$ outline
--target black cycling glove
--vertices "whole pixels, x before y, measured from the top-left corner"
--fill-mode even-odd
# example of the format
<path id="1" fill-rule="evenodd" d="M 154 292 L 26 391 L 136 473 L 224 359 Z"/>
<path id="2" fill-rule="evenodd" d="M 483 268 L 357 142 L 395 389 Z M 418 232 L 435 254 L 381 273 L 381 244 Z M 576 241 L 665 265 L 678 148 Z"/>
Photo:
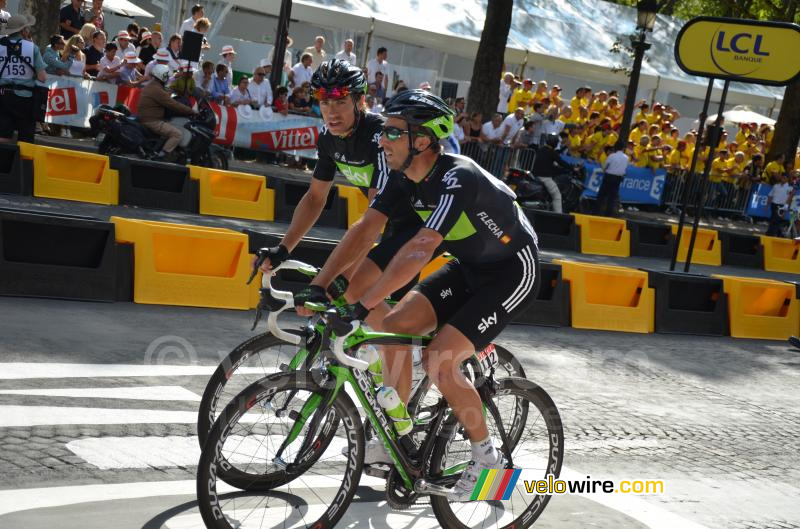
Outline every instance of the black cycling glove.
<path id="1" fill-rule="evenodd" d="M 326 305 L 329 301 L 329 300 L 324 288 L 317 285 L 310 285 L 294 295 L 294 301 L 295 307 L 303 307 L 307 301 L 308 302 L 316 303 Z"/>
<path id="2" fill-rule="evenodd" d="M 280 244 L 270 248 L 260 248 L 257 253 L 259 257 L 266 257 L 270 259 L 270 265 L 272 269 L 277 268 L 282 263 L 290 257 L 290 252 L 284 245 Z"/>
<path id="3" fill-rule="evenodd" d="M 363 321 L 369 314 L 370 310 L 363 306 L 359 301 L 354 304 L 341 306 L 335 309 L 340 320 L 347 322 L 357 321 L 355 320 Z"/>

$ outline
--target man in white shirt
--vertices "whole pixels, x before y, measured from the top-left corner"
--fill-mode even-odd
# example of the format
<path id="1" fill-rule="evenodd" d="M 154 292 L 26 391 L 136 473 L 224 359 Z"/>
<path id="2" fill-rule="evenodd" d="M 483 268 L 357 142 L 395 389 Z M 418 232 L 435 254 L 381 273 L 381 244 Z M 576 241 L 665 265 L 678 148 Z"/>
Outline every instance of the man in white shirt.
<path id="1" fill-rule="evenodd" d="M 290 49 L 293 45 L 293 40 L 291 37 L 287 36 L 285 48 L 284 60 L 283 65 L 283 69 L 284 73 L 288 76 L 290 74 L 292 66 L 292 55 Z M 266 63 L 272 65 L 274 61 L 273 59 L 274 55 L 275 47 L 273 46 L 267 55 Z"/>
<path id="2" fill-rule="evenodd" d="M 335 56 L 336 59 L 341 60 L 348 61 L 352 65 L 356 66 L 356 56 L 353 52 L 354 46 L 354 41 L 351 39 L 346 39 L 344 43 L 343 50 L 339 51 Z"/>
<path id="3" fill-rule="evenodd" d="M 547 112 L 546 119 L 542 122 L 541 129 L 541 135 L 551 135 L 549 134 L 559 135 L 563 130 L 566 124 L 558 118 L 558 108 L 554 107 Z"/>
<path id="4" fill-rule="evenodd" d="M 312 70 L 316 70 L 320 64 L 327 59 L 327 54 L 323 48 L 326 39 L 322 36 L 316 36 L 314 46 L 312 46 L 305 48 L 304 53 L 309 53 L 312 57 L 312 61 L 311 66 Z"/>
<path id="5" fill-rule="evenodd" d="M 503 77 L 500 83 L 499 102 L 498 100 L 497 111 L 501 113 L 506 113 L 510 99 L 515 87 L 514 82 L 514 75 L 510 72 L 506 72 Z"/>
<path id="6" fill-rule="evenodd" d="M 271 106 L 273 98 L 272 90 L 270 85 L 269 78 L 271 71 L 271 65 L 260 66 L 254 69 L 252 82 L 250 84 L 249 88 L 252 100 L 254 101 L 254 106 L 258 107 L 263 106 Z"/>
<path id="7" fill-rule="evenodd" d="M 497 113 L 492 116 L 491 120 L 485 123 L 484 124 L 481 129 L 481 139 L 486 143 L 500 144 L 503 140 L 503 136 L 505 129 L 503 126 L 503 118 L 501 114 Z"/>
<path id="8" fill-rule="evenodd" d="M 131 40 L 130 34 L 126 30 L 122 30 L 117 33 L 116 38 L 118 49 L 118 55 L 124 59 L 125 53 L 128 52 L 132 52 L 136 53 L 136 49 Z"/>
<path id="9" fill-rule="evenodd" d="M 229 45 L 225 45 L 222 49 L 219 55 L 220 55 L 222 59 L 219 63 L 225 64 L 228 69 L 228 74 L 227 78 L 230 89 L 233 90 L 233 86 L 232 81 L 234 70 L 233 64 L 236 58 L 237 54 L 233 46 Z"/>
<path id="10" fill-rule="evenodd" d="M 0 0 L 0 30 L 3 30 L 11 16 L 9 12 L 5 10 L 7 2 L 7 0 Z"/>
<path id="11" fill-rule="evenodd" d="M 388 94 L 388 67 L 389 65 L 387 61 L 388 53 L 387 49 L 384 47 L 379 47 L 377 51 L 376 58 L 369 60 L 367 65 L 368 75 L 368 83 L 372 83 L 375 82 L 375 73 L 379 71 L 383 73 L 383 81 L 384 89 Z"/>
<path id="12" fill-rule="evenodd" d="M 780 237 L 783 226 L 785 222 L 781 212 L 784 211 L 786 206 L 791 204 L 794 189 L 787 181 L 787 174 L 784 172 L 778 175 L 778 183 L 774 184 L 768 195 L 767 205 L 771 210 L 771 215 L 766 235 L 771 236 Z"/>
<path id="13" fill-rule="evenodd" d="M 607 158 L 603 166 L 604 172 L 604 176 L 597 195 L 595 207 L 595 214 L 601 216 L 612 217 L 616 216 L 617 210 L 617 204 L 619 197 L 619 188 L 621 183 L 624 179 L 629 161 L 628 157 L 624 151 L 624 141 L 618 141 L 613 148 L 613 152 Z"/>
<path id="14" fill-rule="evenodd" d="M 301 61 L 292 67 L 289 77 L 292 87 L 300 87 L 305 82 L 310 82 L 313 74 L 313 71 L 310 66 L 312 61 L 312 56 L 308 53 L 304 53 L 301 57 Z"/>
<path id="15" fill-rule="evenodd" d="M 509 145 L 518 132 L 521 130 L 524 124 L 524 110 L 522 107 L 518 107 L 514 113 L 508 115 L 504 120 L 502 124 L 504 129 L 503 136 L 503 143 Z"/>
<path id="16" fill-rule="evenodd" d="M 202 5 L 196 4 L 191 9 L 191 17 L 184 20 L 178 32 L 181 37 L 185 31 L 194 31 L 194 25 L 197 20 L 204 17 L 204 9 Z"/>
<path id="17" fill-rule="evenodd" d="M 145 67 L 144 74 L 141 84 L 143 86 L 150 84 L 153 80 L 151 73 L 153 67 L 157 64 L 169 65 L 171 58 L 166 48 L 159 48 L 153 56 L 153 60 L 148 63 Z"/>

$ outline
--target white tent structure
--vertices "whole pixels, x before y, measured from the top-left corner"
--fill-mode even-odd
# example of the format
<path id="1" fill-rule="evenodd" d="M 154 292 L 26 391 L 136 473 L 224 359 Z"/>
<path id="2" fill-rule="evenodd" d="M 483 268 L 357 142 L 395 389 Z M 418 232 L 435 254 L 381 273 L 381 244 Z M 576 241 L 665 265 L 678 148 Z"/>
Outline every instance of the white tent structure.
<path id="1" fill-rule="evenodd" d="M 520 64 L 528 53 L 528 63 L 547 70 L 592 81 L 625 85 L 628 81 L 623 73 L 611 73 L 611 67 L 621 59 L 608 51 L 619 37 L 625 40 L 635 29 L 636 9 L 602 1 L 582 0 L 515 0 L 511 27 L 505 59 L 507 64 Z M 474 57 L 483 28 L 486 6 L 485 0 L 443 0 L 423 3 L 418 0 L 393 0 L 385 3 L 372 0 L 294 0 L 291 18 L 317 26 L 366 33 L 373 27 L 375 35 L 464 57 Z M 687 75 L 678 68 L 673 55 L 673 44 L 683 21 L 671 17 L 659 16 L 654 33 L 647 38 L 654 45 L 647 53 L 639 88 L 669 92 L 701 100 L 705 95 L 707 80 Z M 746 104 L 759 107 L 771 108 L 780 106 L 783 90 L 764 86 L 733 83 L 728 96 L 729 105 Z M 236 3 L 242 8 L 277 16 L 279 8 L 278 0 L 240 0 Z M 721 94 L 722 82 L 717 81 L 712 98 L 718 100 Z"/>

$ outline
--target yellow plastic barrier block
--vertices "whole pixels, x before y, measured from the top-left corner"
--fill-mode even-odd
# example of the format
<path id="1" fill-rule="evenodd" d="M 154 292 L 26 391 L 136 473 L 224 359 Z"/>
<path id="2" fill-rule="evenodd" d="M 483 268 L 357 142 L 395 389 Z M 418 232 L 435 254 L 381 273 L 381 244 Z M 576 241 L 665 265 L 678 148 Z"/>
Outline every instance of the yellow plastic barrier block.
<path id="1" fill-rule="evenodd" d="M 18 146 L 20 151 L 20 156 L 25 159 L 33 160 L 37 147 L 35 144 L 24 142 L 18 142 Z"/>
<path id="2" fill-rule="evenodd" d="M 798 302 L 796 288 L 794 284 L 774 280 L 718 275 L 711 275 L 723 280 L 723 290 L 728 296 L 730 335 L 734 337 L 762 339 L 785 340 L 797 333 L 800 322 L 800 306 Z"/>
<path id="3" fill-rule="evenodd" d="M 111 205 L 118 205 L 119 189 L 119 176 L 117 171 L 110 168 L 109 157 L 101 155 L 37 145 L 33 150 L 29 147 L 21 148 L 23 156 L 33 153 L 34 169 L 34 196 L 63 199 Z"/>
<path id="4" fill-rule="evenodd" d="M 203 214 L 266 221 L 273 221 L 275 217 L 275 191 L 266 187 L 266 180 L 265 176 L 194 166 L 189 166 L 191 178 L 199 181 L 199 212 Z"/>
<path id="5" fill-rule="evenodd" d="M 714 266 L 721 266 L 722 262 L 721 257 L 721 243 L 716 230 L 702 228 L 698 228 L 697 235 L 692 255 L 692 263 Z M 691 226 L 684 226 L 677 260 L 680 262 L 685 262 L 691 237 L 692 230 Z M 677 225 L 671 225 L 672 234 L 677 236 L 678 230 Z"/>
<path id="6" fill-rule="evenodd" d="M 764 270 L 800 274 L 800 241 L 795 240 L 765 236 L 760 236 L 761 242 L 764 249 Z"/>
<path id="7" fill-rule="evenodd" d="M 625 220 L 613 218 L 573 213 L 576 224 L 581 227 L 581 253 L 625 257 L 630 257 L 630 234 Z"/>
<path id="8" fill-rule="evenodd" d="M 367 198 L 359 188 L 347 185 L 337 184 L 339 197 L 347 199 L 347 221 L 349 227 L 363 216 L 369 205 Z"/>
<path id="9" fill-rule="evenodd" d="M 570 283 L 571 309 L 572 326 L 578 328 L 644 333 L 654 333 L 655 307 L 655 290 L 648 287 L 648 276 L 646 272 L 623 267 L 581 263 L 555 259 L 553 262 L 562 265 L 562 277 Z"/>
<path id="10" fill-rule="evenodd" d="M 444 254 L 437 257 L 425 266 L 420 273 L 420 281 L 438 270 L 453 258 L 448 254 Z"/>
<path id="11" fill-rule="evenodd" d="M 111 221 L 116 225 L 116 241 L 134 244 L 134 302 L 139 303 L 237 309 L 248 309 L 257 306 L 260 281 L 257 277 L 250 286 L 245 285 L 251 269 L 251 261 L 248 251 L 248 239 L 245 234 L 225 229 L 111 217 Z"/>

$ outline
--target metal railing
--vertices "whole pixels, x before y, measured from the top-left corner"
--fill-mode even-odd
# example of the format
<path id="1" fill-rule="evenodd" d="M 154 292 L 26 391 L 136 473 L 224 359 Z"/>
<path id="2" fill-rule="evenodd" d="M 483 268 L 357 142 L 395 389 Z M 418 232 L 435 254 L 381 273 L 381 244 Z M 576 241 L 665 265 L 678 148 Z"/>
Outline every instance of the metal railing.
<path id="1" fill-rule="evenodd" d="M 745 216 L 746 211 L 751 192 L 751 182 L 737 183 L 723 182 L 715 183 L 704 181 L 699 176 L 695 175 L 690 184 L 688 203 L 690 207 L 694 205 L 700 192 L 704 192 L 706 197 L 703 205 L 704 211 Z M 688 179 L 687 171 L 667 173 L 664 194 L 662 200 L 663 205 L 667 207 L 667 211 L 679 211 L 682 205 L 683 195 Z"/>
<path id="2" fill-rule="evenodd" d="M 504 178 L 509 167 L 517 168 L 527 170 L 532 170 L 535 154 L 535 150 L 531 149 L 519 149 L 501 145 L 476 142 L 468 142 L 461 145 L 461 153 L 466 156 L 472 159 L 484 169 L 497 178 Z"/>

